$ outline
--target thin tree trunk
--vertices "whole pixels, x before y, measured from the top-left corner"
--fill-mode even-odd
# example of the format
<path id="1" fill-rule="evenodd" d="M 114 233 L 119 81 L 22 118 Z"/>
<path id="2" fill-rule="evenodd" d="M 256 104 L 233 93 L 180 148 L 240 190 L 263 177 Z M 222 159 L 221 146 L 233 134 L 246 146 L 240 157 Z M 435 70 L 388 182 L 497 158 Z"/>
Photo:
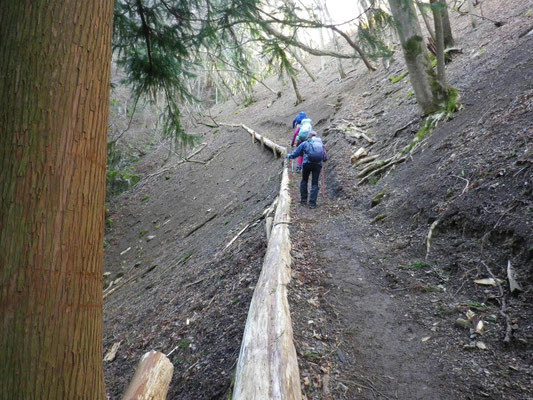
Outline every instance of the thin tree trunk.
<path id="1" fill-rule="evenodd" d="M 400 0 L 389 0 L 390 7 L 395 20 L 411 82 L 416 99 L 424 114 L 426 114 L 436 111 L 444 100 L 445 94 L 439 84 L 437 84 L 437 78 L 432 68 L 427 49 L 424 43 L 414 4 L 410 1 Z"/>
<path id="2" fill-rule="evenodd" d="M 428 17 L 425 9 L 424 8 L 427 3 L 422 4 L 418 1 L 417 0 L 416 4 L 419 10 L 425 24 L 426 28 L 428 31 L 432 39 L 436 42 L 436 37 L 435 32 L 434 32 Z"/>
<path id="3" fill-rule="evenodd" d="M 293 75 L 289 74 L 297 100 L 295 104 L 296 105 L 297 105 L 303 102 L 304 100 L 299 91 L 295 77 Z"/>
<path id="4" fill-rule="evenodd" d="M 297 53 L 296 49 L 293 49 L 289 47 L 287 50 L 296 60 L 302 67 L 304 70 L 306 72 L 313 82 L 315 82 L 317 78 L 316 77 L 313 73 L 307 66 L 305 62 L 302 59 Z"/>
<path id="5" fill-rule="evenodd" d="M 321 49 L 323 50 L 325 49 L 324 32 L 324 28 L 319 28 L 320 35 L 320 39 Z M 326 60 L 324 56 L 320 56 L 321 67 L 321 71 L 325 70 Z"/>
<path id="6" fill-rule="evenodd" d="M 444 40 L 444 44 L 445 48 L 448 48 L 453 46 L 454 45 L 454 41 L 452 33 L 451 26 L 449 18 L 448 6 L 447 5 L 446 0 L 440 0 L 440 2 L 443 6 L 441 15 L 442 17 L 443 32 Z"/>
<path id="7" fill-rule="evenodd" d="M 338 59 L 335 59 L 337 66 L 337 70 L 339 74 L 339 77 L 342 79 L 346 78 L 346 72 L 344 72 L 344 69 L 342 65 L 342 61 L 340 58 L 336 58 Z M 331 35 L 333 39 L 333 43 L 335 44 L 335 50 L 339 51 L 340 47 L 339 48 L 339 43 L 336 38 L 334 33 L 331 34 Z"/>
<path id="8" fill-rule="evenodd" d="M 374 22 L 372 16 L 372 12 L 368 12 L 370 13 L 365 13 L 365 17 L 367 22 L 368 28 L 370 32 L 374 32 L 375 28 L 374 26 Z M 363 11 L 367 10 L 372 7 L 373 7 L 373 4 L 368 4 L 370 3 L 366 1 L 368 0 L 360 0 L 360 5 Z"/>
<path id="9" fill-rule="evenodd" d="M 109 97 L 113 0 L 51 2 L 46 0 L 26 1 L 3 1 L 0 16 L 0 69 L 2 73 L 0 84 L 0 247 L 0 306 L 2 317 L 0 328 L 0 397 L 8 399 L 105 399 L 102 358 L 102 304 L 103 245 L 106 173 L 106 149 Z"/>
<path id="10" fill-rule="evenodd" d="M 321 5 L 321 9 L 323 10 L 323 17 L 328 25 L 332 25 L 332 19 L 328 9 L 325 1 L 323 1 Z M 346 78 L 346 74 L 343 68 L 341 59 L 337 58 L 336 60 L 338 72 L 340 77 L 340 79 L 342 79 Z M 335 33 L 331 32 L 330 33 L 330 39 L 333 41 L 334 45 L 335 51 L 339 52 L 340 48 L 337 37 L 336 37 Z"/>
<path id="11" fill-rule="evenodd" d="M 474 15 L 474 11 L 473 0 L 467 0 L 468 7 L 468 11 L 470 15 L 471 20 L 471 24 L 474 29 L 476 28 L 477 24 L 477 22 Z"/>
<path id="12" fill-rule="evenodd" d="M 432 7 L 432 10 L 434 19 L 436 39 L 436 47 L 437 69 L 437 78 L 441 86 L 445 90 L 446 86 L 447 88 L 445 73 L 444 41 L 444 37 L 442 19 L 442 11 L 440 7 Z M 429 0 L 432 5 L 439 3 L 439 0 Z"/>

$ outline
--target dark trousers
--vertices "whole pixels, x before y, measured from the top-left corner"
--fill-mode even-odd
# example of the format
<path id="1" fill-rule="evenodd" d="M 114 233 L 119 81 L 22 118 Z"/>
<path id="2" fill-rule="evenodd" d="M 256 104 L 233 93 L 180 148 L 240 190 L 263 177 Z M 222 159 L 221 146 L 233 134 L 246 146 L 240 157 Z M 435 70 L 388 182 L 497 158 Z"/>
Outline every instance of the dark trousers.
<path id="1" fill-rule="evenodd" d="M 311 190 L 309 200 L 310 204 L 316 205 L 317 198 L 319 190 L 318 182 L 322 166 L 318 164 L 313 164 L 308 163 L 304 164 L 303 163 L 302 178 L 300 185 L 301 202 L 307 202 L 308 192 L 308 180 L 311 173 L 312 175 L 311 186 Z"/>

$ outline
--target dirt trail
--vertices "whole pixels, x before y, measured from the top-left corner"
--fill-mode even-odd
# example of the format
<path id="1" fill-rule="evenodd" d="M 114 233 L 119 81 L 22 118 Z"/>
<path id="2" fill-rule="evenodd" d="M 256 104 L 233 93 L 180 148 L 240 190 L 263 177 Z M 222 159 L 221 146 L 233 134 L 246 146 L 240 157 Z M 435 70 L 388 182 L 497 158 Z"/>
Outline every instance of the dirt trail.
<path id="1" fill-rule="evenodd" d="M 331 389 L 334 394 L 332 398 L 352 398 L 369 399 L 376 398 L 419 399 L 447 399 L 458 398 L 452 387 L 447 384 L 448 377 L 442 373 L 442 366 L 431 357 L 431 353 L 420 339 L 433 335 L 429 327 L 419 323 L 416 311 L 397 301 L 398 291 L 385 290 L 383 279 L 386 272 L 374 259 L 387 247 L 378 229 L 369 225 L 367 216 L 362 214 L 338 214 L 338 201 L 318 199 L 323 203 L 315 212 L 296 206 L 294 212 L 294 247 L 296 254 L 302 253 L 310 262 L 309 267 L 320 271 L 321 280 L 309 282 L 309 271 L 301 266 L 297 259 L 294 269 L 296 278 L 305 285 L 316 284 L 323 287 L 319 303 L 324 302 L 326 309 L 321 321 L 313 321 L 311 339 L 328 337 L 332 339 L 323 351 L 318 350 L 318 346 L 300 341 L 299 352 L 304 361 L 308 353 L 317 353 L 311 360 L 316 362 L 324 357 L 337 384 Z M 295 305 L 293 316 L 296 324 L 295 331 L 299 337 L 309 331 L 309 321 L 316 318 L 317 314 L 302 319 L 300 307 L 306 305 L 294 298 Z M 302 373 L 305 377 L 309 370 L 304 366 Z"/>
<path id="2" fill-rule="evenodd" d="M 533 399 L 533 296 L 532 283 L 533 142 L 533 36 L 517 38 L 531 24 L 529 0 L 484 0 L 484 13 L 506 23 L 499 28 L 485 20 L 473 31 L 467 18 L 454 15 L 452 22 L 458 46 L 464 50 L 446 67 L 451 84 L 461 90 L 465 109 L 439 127 L 418 153 L 387 175 L 358 187 L 357 170 L 350 166 L 350 155 L 362 145 L 384 158 L 411 142 L 421 123 L 408 79 L 393 84 L 388 80 L 406 70 L 398 47 L 391 68 L 369 73 L 363 66 L 344 61 L 350 76 L 338 80 L 334 61 L 321 71 L 318 58 L 309 63 L 320 79 L 313 83 L 303 73 L 298 77 L 305 103 L 294 107 L 294 94 L 274 77 L 267 84 L 284 92 L 278 99 L 264 88 L 255 88 L 256 104 L 236 107 L 234 101 L 214 107 L 209 113 L 220 122 L 243 123 L 280 144 L 287 144 L 291 136 L 289 125 L 297 111 L 304 110 L 313 118 L 317 132 L 323 137 L 330 157 L 326 169 L 327 198 L 319 197 L 317 210 L 298 207 L 298 176 L 294 176 L 291 236 L 293 247 L 293 278 L 289 292 L 303 391 L 307 400 L 376 399 Z M 208 146 L 194 158 L 207 164 L 187 163 L 177 166 L 178 159 L 162 147 L 143 158 L 136 169 L 145 179 L 117 200 L 109 215 L 113 222 L 107 234 L 106 269 L 114 280 L 134 278 L 106 299 L 104 350 L 121 341 L 116 361 L 104 364 L 109 398 L 119 398 L 143 352 L 153 349 L 170 353 L 175 369 L 168 399 L 226 399 L 229 394 L 248 307 L 261 267 L 266 244 L 263 222 L 253 224 L 278 193 L 281 162 L 252 142 L 244 129 L 195 127 L 190 131 L 202 136 Z M 501 318 L 497 288 L 474 285 L 473 280 L 487 275 L 484 263 L 503 279 L 507 260 L 511 260 L 526 291 L 517 297 L 505 296 L 514 327 L 512 345 L 504 346 L 501 341 L 506 322 Z M 348 137 L 337 128 L 341 119 L 358 124 L 377 142 L 371 146 L 363 140 Z M 469 310 L 486 323 L 482 336 L 454 325 L 457 318 L 465 318 Z M 429 260 L 425 261 L 425 240 L 430 224 L 442 216 Z M 251 226 L 226 252 L 221 249 L 250 222 Z M 371 208 L 371 201 L 383 190 L 385 194 L 380 204 Z M 413 120 L 412 125 L 395 133 L 397 129 Z M 475 346 L 478 342 L 486 344 L 486 351 Z M 165 173 L 150 175 L 169 167 Z"/>
<path id="3" fill-rule="evenodd" d="M 345 140 L 333 129 L 326 139 L 330 157 L 326 182 L 330 189 L 328 198 L 319 197 L 319 206 L 315 211 L 298 206 L 298 175 L 293 175 L 293 242 L 295 261 L 291 303 L 304 392 L 308 399 L 533 399 L 533 372 L 531 342 L 530 293 L 518 299 L 507 299 L 516 329 L 514 346 L 501 345 L 506 323 L 500 319 L 496 288 L 484 289 L 472 283 L 474 279 L 487 276 L 486 264 L 498 269 L 497 276 L 505 276 L 502 270 L 508 259 L 519 265 L 525 280 L 531 258 L 524 241 L 531 231 L 531 173 L 529 163 L 533 142 L 532 117 L 533 39 L 511 41 L 523 27 L 513 26 L 514 33 L 497 33 L 498 40 L 486 49 L 493 55 L 490 59 L 472 65 L 463 57 L 449 66 L 450 79 L 461 89 L 466 107 L 452 121 L 439 126 L 422 151 L 375 184 L 358 187 L 354 172 L 339 160 L 349 158 Z M 388 133 L 403 125 L 394 116 L 382 119 L 376 152 L 385 153 L 398 146 Z M 468 312 L 475 314 L 474 321 L 484 320 L 484 331 L 481 335 L 455 325 L 457 318 L 465 318 Z M 444 225 L 436 231 L 430 260 L 425 260 L 427 233 L 431 224 L 440 214 Z M 367 116 L 369 105 L 363 100 L 353 105 L 360 116 Z M 378 206 L 372 208 L 371 201 L 382 191 L 387 194 Z M 413 110 L 401 115 L 407 121 L 417 117 Z M 480 41 L 486 45 L 491 41 L 478 33 Z M 516 244 L 510 251 L 501 243 Z M 381 103 L 387 111 L 387 100 Z M 488 237 L 491 244 L 483 246 Z"/>

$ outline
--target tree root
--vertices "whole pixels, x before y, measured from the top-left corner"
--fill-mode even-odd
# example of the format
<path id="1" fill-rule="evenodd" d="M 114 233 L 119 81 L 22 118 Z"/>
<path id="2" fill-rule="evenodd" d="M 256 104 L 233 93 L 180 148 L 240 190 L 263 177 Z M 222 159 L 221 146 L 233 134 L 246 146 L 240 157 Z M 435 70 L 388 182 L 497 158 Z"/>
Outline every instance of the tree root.
<path id="1" fill-rule="evenodd" d="M 162 169 L 154 173 L 147 176 L 142 180 L 145 181 L 150 178 L 152 178 L 170 170 L 186 162 L 190 162 L 202 164 L 206 164 L 206 162 L 205 161 L 193 160 L 189 159 L 191 158 L 199 153 L 208 146 L 207 145 L 206 143 L 202 143 L 201 147 L 186 157 L 183 157 L 171 150 L 169 148 L 162 144 L 163 147 L 168 149 L 182 159 L 179 161 L 174 165 L 170 167 Z"/>
<path id="2" fill-rule="evenodd" d="M 492 272 L 491 270 L 485 262 L 481 261 L 481 262 L 485 267 L 490 276 L 493 278 L 497 285 L 500 296 L 500 315 L 505 319 L 506 323 L 506 328 L 505 335 L 503 341 L 506 344 L 510 343 L 511 339 L 512 331 L 512 325 L 511 320 L 507 312 L 507 310 L 504 293 L 503 289 L 499 281 Z"/>
<path id="3" fill-rule="evenodd" d="M 430 227 L 429 231 L 428 231 L 426 247 L 426 253 L 425 260 L 427 261 L 431 245 L 431 240 L 433 233 L 434 230 L 440 222 L 440 218 L 438 218 L 438 219 L 434 221 Z"/>
<path id="4" fill-rule="evenodd" d="M 401 131 L 405 129 L 414 123 L 418 121 L 421 118 L 417 117 L 401 127 L 395 130 L 391 135 L 393 137 L 394 137 Z"/>
<path id="5" fill-rule="evenodd" d="M 378 174 L 395 165 L 404 162 L 407 158 L 407 156 L 400 157 L 401 152 L 386 160 L 382 160 L 372 164 L 366 168 L 362 172 L 358 174 L 358 177 L 363 177 L 358 183 L 357 185 L 360 185 L 365 182 L 371 177 Z"/>

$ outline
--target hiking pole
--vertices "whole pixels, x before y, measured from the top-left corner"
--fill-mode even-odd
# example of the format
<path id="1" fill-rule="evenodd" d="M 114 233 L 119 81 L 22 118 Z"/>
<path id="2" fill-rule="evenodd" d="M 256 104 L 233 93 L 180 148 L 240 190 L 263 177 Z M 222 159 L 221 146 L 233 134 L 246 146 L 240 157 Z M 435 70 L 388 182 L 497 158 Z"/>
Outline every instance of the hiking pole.
<path id="1" fill-rule="evenodd" d="M 326 166 L 324 163 L 324 166 L 322 176 L 322 194 L 323 198 L 327 197 L 325 195 L 325 172 Z"/>

